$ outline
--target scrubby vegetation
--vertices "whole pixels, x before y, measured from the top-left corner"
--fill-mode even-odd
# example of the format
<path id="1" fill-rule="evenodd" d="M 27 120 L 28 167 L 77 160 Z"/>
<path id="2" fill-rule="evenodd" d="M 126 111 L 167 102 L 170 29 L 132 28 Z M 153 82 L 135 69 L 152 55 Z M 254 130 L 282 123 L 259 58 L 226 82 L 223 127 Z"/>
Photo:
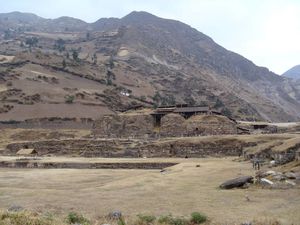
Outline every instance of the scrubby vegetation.
<path id="1" fill-rule="evenodd" d="M 81 214 L 74 212 L 70 212 L 65 218 L 56 216 L 50 213 L 44 213 L 42 214 L 25 211 L 17 212 L 5 212 L 1 211 L 0 214 L 0 225 L 66 225 L 70 224 L 72 225 L 76 224 L 87 225 L 100 224 L 123 225 L 196 225 L 203 224 L 210 225 L 208 224 L 214 225 L 215 223 L 208 221 L 206 216 L 204 214 L 197 212 L 193 212 L 190 218 L 184 217 L 175 217 L 170 214 L 168 215 L 163 215 L 158 218 L 152 215 L 141 214 L 137 215 L 137 219 L 131 218 L 126 218 L 122 217 L 116 220 L 111 220 L 105 217 L 100 217 L 96 220 L 93 221 L 88 219 Z M 276 220 L 255 220 L 250 224 L 255 225 L 280 225 L 281 223 Z"/>
<path id="2" fill-rule="evenodd" d="M 75 212 L 70 212 L 67 217 L 67 222 L 70 224 L 74 224 L 89 225 L 90 223 L 90 221 L 82 215 Z"/>
<path id="3" fill-rule="evenodd" d="M 55 220 L 55 218 L 48 214 L 42 215 L 26 212 L 20 212 L 16 213 L 12 212 L 4 212 L 0 213 L 0 225 L 58 225 L 63 224 L 59 221 Z"/>
<path id="4" fill-rule="evenodd" d="M 195 224 L 200 224 L 206 222 L 207 218 L 206 215 L 203 214 L 198 212 L 193 212 L 191 215 L 191 222 Z"/>

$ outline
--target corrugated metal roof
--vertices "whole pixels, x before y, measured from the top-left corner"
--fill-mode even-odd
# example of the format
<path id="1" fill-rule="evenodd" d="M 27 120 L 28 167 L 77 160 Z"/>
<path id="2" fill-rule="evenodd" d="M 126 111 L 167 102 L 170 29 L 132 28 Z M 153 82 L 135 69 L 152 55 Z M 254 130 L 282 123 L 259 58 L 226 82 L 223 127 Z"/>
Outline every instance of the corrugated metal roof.
<path id="1" fill-rule="evenodd" d="M 180 113 L 195 112 L 207 112 L 209 111 L 209 107 L 183 107 L 181 108 L 177 108 L 172 112 L 176 113 Z"/>

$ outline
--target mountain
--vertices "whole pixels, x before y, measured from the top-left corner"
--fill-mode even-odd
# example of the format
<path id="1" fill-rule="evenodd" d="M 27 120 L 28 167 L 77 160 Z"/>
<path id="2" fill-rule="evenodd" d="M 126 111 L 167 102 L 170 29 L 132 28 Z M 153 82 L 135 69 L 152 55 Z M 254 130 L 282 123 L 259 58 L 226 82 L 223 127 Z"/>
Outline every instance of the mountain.
<path id="1" fill-rule="evenodd" d="M 300 79 L 300 65 L 296 65 L 298 66 L 295 66 L 290 69 L 281 75 L 283 75 L 283 76 L 295 79 Z"/>
<path id="2" fill-rule="evenodd" d="M 102 18 L 93 23 L 88 23 L 74 18 L 66 17 L 55 19 L 44 19 L 35 15 L 18 13 L 0 14 L 0 28 L 4 33 L 1 38 L 0 53 L 3 57 L 0 69 L 0 113 L 0 120 L 13 120 L 43 117 L 81 117 L 96 118 L 102 113 L 112 113 L 116 111 L 122 111 L 139 106 L 168 105 L 179 103 L 187 103 L 191 105 L 209 105 L 236 119 L 245 120 L 292 121 L 300 119 L 300 83 L 278 75 L 263 67 L 259 67 L 249 60 L 220 46 L 209 37 L 186 24 L 174 20 L 164 19 L 146 12 L 133 12 L 122 18 Z M 38 43 L 31 42 L 32 38 L 36 38 Z"/>

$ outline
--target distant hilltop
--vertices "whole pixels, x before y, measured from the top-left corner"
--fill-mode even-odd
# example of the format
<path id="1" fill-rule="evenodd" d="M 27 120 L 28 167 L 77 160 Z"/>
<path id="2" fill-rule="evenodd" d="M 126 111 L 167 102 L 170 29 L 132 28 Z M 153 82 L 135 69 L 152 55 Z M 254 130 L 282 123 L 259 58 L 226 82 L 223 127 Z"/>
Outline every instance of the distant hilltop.
<path id="1" fill-rule="evenodd" d="M 297 65 L 293 67 L 281 75 L 283 75 L 283 76 L 295 79 L 300 79 L 300 65 Z"/>

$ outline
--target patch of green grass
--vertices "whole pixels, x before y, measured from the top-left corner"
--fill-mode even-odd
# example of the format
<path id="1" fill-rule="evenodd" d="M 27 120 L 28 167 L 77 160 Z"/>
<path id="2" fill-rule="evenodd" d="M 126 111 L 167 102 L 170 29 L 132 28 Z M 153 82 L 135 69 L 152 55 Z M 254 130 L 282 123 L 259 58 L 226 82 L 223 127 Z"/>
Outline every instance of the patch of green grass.
<path id="1" fill-rule="evenodd" d="M 120 225 L 126 225 L 126 223 L 124 219 L 124 218 L 121 217 L 118 221 L 117 224 Z"/>
<path id="2" fill-rule="evenodd" d="M 186 219 L 182 217 L 176 217 L 178 218 L 173 218 L 172 221 L 173 222 L 169 225 L 188 225 L 189 223 L 190 222 Z"/>
<path id="3" fill-rule="evenodd" d="M 74 224 L 78 223 L 84 225 L 90 225 L 90 221 L 82 215 L 75 212 L 70 212 L 67 217 L 67 222 L 70 224 Z"/>
<path id="4" fill-rule="evenodd" d="M 207 216 L 199 212 L 194 212 L 191 214 L 191 218 L 190 221 L 195 224 L 199 224 L 203 223 L 207 221 Z"/>
<path id="5" fill-rule="evenodd" d="M 143 215 L 139 214 L 138 216 L 137 214 L 138 219 L 136 223 L 136 225 L 147 225 L 154 224 L 155 220 L 156 222 L 156 217 L 152 215 Z"/>
<path id="6" fill-rule="evenodd" d="M 160 216 L 158 220 L 158 224 L 169 225 L 186 225 L 190 224 L 188 220 L 186 218 L 182 217 L 174 217 L 170 214 L 168 215 L 164 215 Z"/>
<path id="7" fill-rule="evenodd" d="M 48 218 L 39 216 L 38 214 L 34 214 L 27 212 L 22 212 L 14 213 L 7 212 L 3 213 L 0 213 L 0 225 L 57 225 L 55 224 L 59 225 L 52 219 Z M 58 223 L 60 224 L 62 224 L 63 223 Z"/>
<path id="8" fill-rule="evenodd" d="M 161 224 L 171 224 L 173 219 L 172 215 L 170 214 L 168 215 L 163 215 L 158 218 L 158 223 Z"/>

